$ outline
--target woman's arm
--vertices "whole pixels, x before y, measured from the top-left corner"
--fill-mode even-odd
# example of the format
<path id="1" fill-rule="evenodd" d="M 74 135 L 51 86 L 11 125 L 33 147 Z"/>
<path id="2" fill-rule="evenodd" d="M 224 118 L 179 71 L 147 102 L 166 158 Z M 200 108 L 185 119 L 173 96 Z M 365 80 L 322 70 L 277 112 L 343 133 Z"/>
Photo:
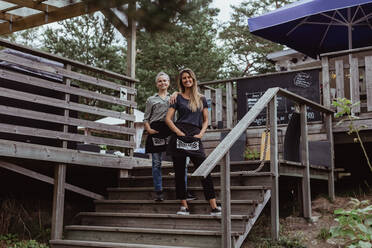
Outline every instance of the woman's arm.
<path id="1" fill-rule="evenodd" d="M 169 128 L 178 136 L 185 136 L 185 135 L 181 130 L 176 127 L 173 121 L 172 122 L 175 113 L 175 109 L 171 107 L 172 108 L 169 108 L 166 116 L 165 121 Z"/>
<path id="2" fill-rule="evenodd" d="M 203 113 L 203 119 L 202 128 L 199 134 L 198 135 L 194 135 L 195 138 L 197 138 L 201 139 L 203 136 L 208 126 L 208 110 L 207 108 L 203 108 L 202 115 Z"/>

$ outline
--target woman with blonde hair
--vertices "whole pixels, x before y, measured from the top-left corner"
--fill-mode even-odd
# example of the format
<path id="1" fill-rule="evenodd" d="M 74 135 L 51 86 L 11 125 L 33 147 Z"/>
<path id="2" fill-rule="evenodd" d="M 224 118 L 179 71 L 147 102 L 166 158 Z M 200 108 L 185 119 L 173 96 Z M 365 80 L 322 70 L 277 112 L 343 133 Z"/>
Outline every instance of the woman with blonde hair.
<path id="1" fill-rule="evenodd" d="M 181 200 L 181 207 L 177 214 L 184 215 L 190 215 L 187 200 L 185 177 L 185 166 L 186 156 L 190 158 L 196 168 L 199 167 L 206 158 L 201 140 L 208 126 L 208 108 L 206 100 L 198 91 L 195 73 L 190 69 L 184 69 L 180 71 L 178 79 L 179 94 L 177 95 L 176 102 L 170 105 L 169 109 L 165 118 L 165 122 L 174 133 L 171 137 L 168 147 L 168 151 L 172 156 L 175 173 L 176 193 L 176 197 Z M 217 206 L 212 177 L 209 175 L 205 178 L 201 179 L 205 197 L 208 200 L 211 207 L 211 215 L 221 215 L 221 208 Z M 176 112 L 179 114 L 177 120 L 174 124 L 173 119 Z"/>

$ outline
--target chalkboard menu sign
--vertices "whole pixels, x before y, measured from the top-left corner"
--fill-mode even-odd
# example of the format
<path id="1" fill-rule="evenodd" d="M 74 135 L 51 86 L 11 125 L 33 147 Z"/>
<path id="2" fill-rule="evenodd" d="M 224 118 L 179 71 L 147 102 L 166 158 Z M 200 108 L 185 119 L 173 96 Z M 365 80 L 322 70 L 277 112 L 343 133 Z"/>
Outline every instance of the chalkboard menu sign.
<path id="1" fill-rule="evenodd" d="M 237 81 L 238 119 L 242 119 L 243 117 L 265 92 L 269 88 L 276 87 L 280 87 L 287 90 L 304 97 L 315 102 L 320 103 L 320 96 L 319 77 L 320 69 L 315 69 L 311 70 L 308 70 L 284 73 L 272 74 L 265 76 L 247 78 L 241 79 Z M 278 96 L 277 99 L 278 124 L 288 123 L 289 120 L 294 110 L 294 103 L 290 100 L 284 97 Z M 254 126 L 266 125 L 266 111 L 264 109 L 252 124 Z M 319 112 L 315 111 L 308 107 L 308 121 L 314 121 L 321 120 L 321 115 Z"/>

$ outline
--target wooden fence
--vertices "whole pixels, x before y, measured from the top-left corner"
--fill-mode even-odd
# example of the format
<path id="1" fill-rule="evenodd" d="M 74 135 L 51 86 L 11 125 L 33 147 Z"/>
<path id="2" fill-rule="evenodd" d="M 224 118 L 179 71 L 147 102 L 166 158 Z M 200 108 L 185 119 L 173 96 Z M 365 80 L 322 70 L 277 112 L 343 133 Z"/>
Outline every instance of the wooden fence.
<path id="1" fill-rule="evenodd" d="M 330 106 L 332 102 L 335 98 L 350 98 L 353 103 L 360 102 L 360 104 L 355 106 L 351 111 L 355 114 L 361 114 L 369 112 L 372 112 L 372 47 L 361 48 L 324 54 L 321 55 L 323 84 L 323 102 L 325 106 Z"/>
<path id="2" fill-rule="evenodd" d="M 136 92 L 134 85 L 137 81 L 129 77 L 33 49 L 1 40 L 0 45 L 9 49 L 0 50 L 0 156 L 5 156 L 43 160 L 62 163 L 72 163 L 84 165 L 114 167 L 130 167 L 130 157 L 118 160 L 117 156 L 96 154 L 76 150 L 83 144 L 93 144 L 121 152 L 119 155 L 131 155 L 135 145 L 133 137 L 135 135 L 133 110 L 137 105 L 135 101 Z M 96 122 L 96 120 L 109 117 L 123 120 L 123 124 L 115 126 Z"/>

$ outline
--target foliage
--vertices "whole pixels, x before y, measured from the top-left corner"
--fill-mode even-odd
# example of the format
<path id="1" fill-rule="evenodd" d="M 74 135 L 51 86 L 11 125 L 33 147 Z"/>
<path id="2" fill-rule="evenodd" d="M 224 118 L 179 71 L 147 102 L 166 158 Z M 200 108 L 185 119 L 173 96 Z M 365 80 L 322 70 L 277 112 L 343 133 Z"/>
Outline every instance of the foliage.
<path id="1" fill-rule="evenodd" d="M 326 241 L 324 240 L 326 240 L 331 237 L 329 236 L 331 235 L 328 229 L 323 227 L 319 232 L 319 234 L 317 236 L 318 239 Z"/>
<path id="2" fill-rule="evenodd" d="M 354 139 L 354 142 L 359 142 L 363 151 L 363 152 L 368 164 L 371 171 L 372 173 L 372 166 L 362 140 L 359 132 L 364 128 L 366 127 L 365 125 L 357 126 L 355 126 L 354 121 L 358 119 L 359 119 L 359 117 L 352 114 L 352 111 L 353 107 L 357 106 L 361 103 L 360 102 L 352 103 L 349 99 L 343 98 L 336 98 L 336 100 L 331 104 L 341 110 L 335 114 L 335 118 L 339 118 L 345 115 L 346 115 L 347 119 L 342 119 L 335 125 L 339 125 L 341 124 L 347 120 L 350 121 L 348 128 L 349 128 L 348 134 L 350 135 L 354 133 L 356 134 L 357 138 Z"/>
<path id="3" fill-rule="evenodd" d="M 191 11 L 193 6 L 188 3 L 193 1 L 181 0 L 159 0 L 155 1 L 151 0 L 115 0 L 114 2 L 118 9 L 124 13 L 128 16 L 135 19 L 139 24 L 140 28 L 144 28 L 148 31 L 152 32 L 157 31 L 164 30 L 168 29 L 173 19 L 180 15 L 184 15 Z M 110 9 L 112 2 L 108 1 L 96 0 L 84 0 L 96 6 L 98 5 Z M 128 2 L 136 3 L 136 9 L 128 8 Z M 111 18 L 110 16 L 107 18 Z"/>
<path id="4" fill-rule="evenodd" d="M 338 209 L 333 212 L 336 216 L 335 220 L 339 223 L 337 224 L 339 225 L 331 227 L 330 231 L 332 239 L 336 241 L 337 243 L 345 246 L 349 248 L 372 248 L 372 205 L 369 205 L 369 200 L 361 201 L 357 200 L 359 199 L 352 198 L 349 203 L 350 207 L 349 209 Z"/>
<path id="5" fill-rule="evenodd" d="M 248 18 L 262 14 L 269 11 L 294 1 L 292 0 L 246 0 L 238 6 L 232 6 L 233 10 L 232 18 L 224 28 L 220 34 L 220 38 L 224 41 L 226 47 L 228 47 L 231 55 L 226 65 L 232 77 L 246 76 L 255 73 L 264 73 L 275 70 L 273 64 L 266 59 L 267 55 L 272 52 L 282 50 L 283 46 L 266 40 L 250 33 L 248 26 Z"/>
<path id="6" fill-rule="evenodd" d="M 245 160 L 256 160 L 260 159 L 260 153 L 255 149 L 250 149 L 247 147 L 244 153 L 244 156 Z"/>
<path id="7" fill-rule="evenodd" d="M 160 71 L 163 71 L 170 75 L 171 81 L 170 91 L 176 90 L 176 76 L 181 68 L 190 67 L 196 74 L 198 81 L 216 80 L 222 73 L 221 68 L 227 59 L 227 55 L 224 48 L 218 48 L 216 44 L 215 35 L 217 31 L 214 25 L 216 23 L 217 9 L 209 8 L 210 0 L 207 1 L 198 1 L 199 7 L 195 9 L 186 16 L 181 16 L 174 22 L 172 27 L 165 32 L 147 33 L 149 32 L 139 32 L 137 38 L 137 70 L 136 74 L 141 82 L 138 86 L 138 95 L 136 99 L 141 109 L 143 109 L 146 98 L 153 94 L 156 91 L 154 82 L 156 74 Z"/>
<path id="8" fill-rule="evenodd" d="M 18 240 L 18 239 L 17 235 L 12 234 L 8 234 L 6 235 L 0 235 L 0 247 L 13 248 L 48 248 L 48 246 L 46 244 L 40 243 L 35 240 L 24 240 L 22 241 Z"/>
<path id="9" fill-rule="evenodd" d="M 270 239 L 265 239 L 261 240 L 257 246 L 257 248 L 305 248 L 307 247 L 303 245 L 303 242 L 301 238 L 296 236 L 297 237 L 293 237 L 281 236 L 278 241 L 274 241 Z"/>

